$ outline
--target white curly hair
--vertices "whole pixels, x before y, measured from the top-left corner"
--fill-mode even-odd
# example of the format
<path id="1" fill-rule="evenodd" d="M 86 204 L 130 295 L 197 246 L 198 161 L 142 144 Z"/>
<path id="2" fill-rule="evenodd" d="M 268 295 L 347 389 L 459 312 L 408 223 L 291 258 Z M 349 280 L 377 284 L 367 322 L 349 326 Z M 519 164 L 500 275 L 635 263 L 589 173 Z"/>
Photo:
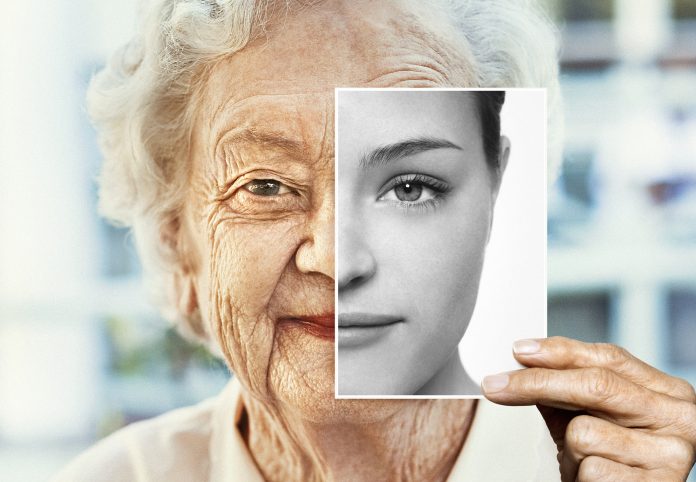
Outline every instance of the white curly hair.
<path id="1" fill-rule="evenodd" d="M 182 261 L 176 245 L 163 238 L 162 233 L 177 222 L 183 206 L 188 170 L 189 142 L 196 97 L 203 85 L 206 72 L 217 60 L 240 50 L 275 16 L 287 14 L 296 7 L 307 7 L 325 0 L 151 0 L 142 5 L 141 22 L 134 38 L 113 55 L 106 67 L 93 78 L 88 91 L 88 110 L 97 129 L 104 160 L 99 181 L 99 211 L 115 224 L 131 228 L 142 263 L 146 281 L 165 317 L 177 324 L 182 334 L 208 342 L 200 315 L 184 316 L 178 312 L 173 296 L 174 273 Z M 549 122 L 549 163 L 560 157 L 560 122 L 556 32 L 533 0 L 429 0 L 433 8 L 443 9 L 468 46 L 477 83 L 468 87 L 547 87 Z"/>

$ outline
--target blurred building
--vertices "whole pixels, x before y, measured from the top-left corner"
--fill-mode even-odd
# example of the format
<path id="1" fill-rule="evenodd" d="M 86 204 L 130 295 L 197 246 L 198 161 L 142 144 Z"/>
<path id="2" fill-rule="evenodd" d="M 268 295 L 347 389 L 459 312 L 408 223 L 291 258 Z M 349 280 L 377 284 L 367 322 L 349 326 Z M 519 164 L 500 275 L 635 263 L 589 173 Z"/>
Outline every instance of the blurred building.
<path id="1" fill-rule="evenodd" d="M 564 160 L 558 180 L 549 195 L 548 298 L 549 334 L 563 334 L 586 340 L 618 342 L 648 362 L 696 383 L 696 5 L 693 1 L 639 0 L 594 1 L 548 2 L 561 27 L 562 45 L 561 57 L 566 133 Z"/>

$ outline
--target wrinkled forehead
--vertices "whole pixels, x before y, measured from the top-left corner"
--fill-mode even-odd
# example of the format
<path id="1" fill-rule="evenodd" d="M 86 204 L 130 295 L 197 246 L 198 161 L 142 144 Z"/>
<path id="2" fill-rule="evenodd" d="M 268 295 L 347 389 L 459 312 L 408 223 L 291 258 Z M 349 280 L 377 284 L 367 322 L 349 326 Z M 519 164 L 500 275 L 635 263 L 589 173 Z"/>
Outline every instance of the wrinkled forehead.
<path id="1" fill-rule="evenodd" d="M 257 94 L 235 102 L 222 104 L 221 108 L 214 112 L 209 125 L 210 147 L 226 142 L 234 144 L 240 148 L 254 148 L 260 156 L 273 150 L 294 153 L 294 157 L 315 161 L 332 159 L 334 150 L 333 138 L 334 134 L 334 97 L 312 92 L 277 95 Z"/>
<path id="2" fill-rule="evenodd" d="M 210 72 L 208 87 L 211 94 L 210 103 L 214 106 L 222 101 L 238 100 L 255 95 L 276 95 L 318 92 L 332 95 L 334 87 L 473 87 L 474 78 L 471 59 L 464 41 L 451 24 L 444 12 L 423 7 L 420 3 L 401 0 L 376 2 L 359 0 L 343 1 L 327 1 L 277 18 L 266 27 L 266 33 L 223 61 Z"/>
<path id="3" fill-rule="evenodd" d="M 326 153 L 326 144 L 333 140 L 334 87 L 465 87 L 473 85 L 472 63 L 465 43 L 442 11 L 425 9 L 420 3 L 403 0 L 376 2 L 360 0 L 325 2 L 276 18 L 266 26 L 265 32 L 238 52 L 221 60 L 208 71 L 198 109 L 199 125 L 208 131 L 207 136 L 245 124 L 281 131 L 308 147 L 312 145 Z"/>

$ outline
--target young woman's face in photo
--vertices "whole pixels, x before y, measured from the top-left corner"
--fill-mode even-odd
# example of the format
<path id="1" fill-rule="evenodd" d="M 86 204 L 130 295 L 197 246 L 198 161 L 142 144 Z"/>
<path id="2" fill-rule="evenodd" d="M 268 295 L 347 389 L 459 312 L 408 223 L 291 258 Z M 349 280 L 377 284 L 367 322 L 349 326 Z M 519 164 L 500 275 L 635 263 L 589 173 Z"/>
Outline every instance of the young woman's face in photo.
<path id="1" fill-rule="evenodd" d="M 455 353 L 474 309 L 499 181 L 497 171 L 489 167 L 485 158 L 475 94 L 448 91 L 339 91 L 337 99 L 337 154 L 338 294 L 338 395 L 366 395 L 415 394 L 441 370 Z"/>

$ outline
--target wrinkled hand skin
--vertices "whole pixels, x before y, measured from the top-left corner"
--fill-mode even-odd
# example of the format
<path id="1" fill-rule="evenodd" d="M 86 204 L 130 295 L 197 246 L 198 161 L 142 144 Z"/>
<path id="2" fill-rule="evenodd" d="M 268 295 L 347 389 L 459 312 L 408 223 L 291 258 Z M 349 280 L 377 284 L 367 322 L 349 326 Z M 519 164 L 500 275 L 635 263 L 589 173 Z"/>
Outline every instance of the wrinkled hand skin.
<path id="1" fill-rule="evenodd" d="M 558 458 L 563 482 L 584 481 L 685 481 L 694 464 L 696 449 L 696 396 L 693 387 L 686 381 L 665 374 L 639 360 L 622 348 L 609 344 L 588 344 L 560 337 L 537 340 L 523 340 L 516 343 L 513 350 L 516 360 L 529 368 L 485 378 L 482 384 L 486 398 L 504 405 L 536 405 L 544 418 L 558 449 Z"/>

